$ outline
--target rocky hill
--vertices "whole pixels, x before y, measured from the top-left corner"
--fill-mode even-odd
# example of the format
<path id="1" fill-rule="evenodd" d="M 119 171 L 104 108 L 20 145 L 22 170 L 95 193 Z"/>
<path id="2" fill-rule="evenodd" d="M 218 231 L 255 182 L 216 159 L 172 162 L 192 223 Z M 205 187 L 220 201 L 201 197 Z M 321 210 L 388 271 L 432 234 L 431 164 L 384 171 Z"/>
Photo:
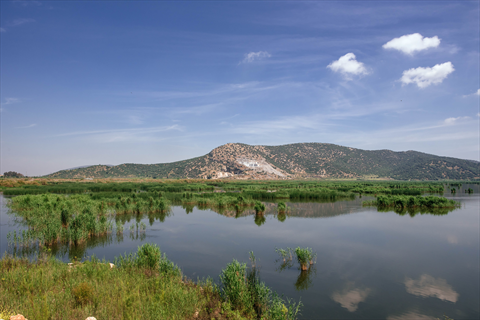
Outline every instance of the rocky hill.
<path id="1" fill-rule="evenodd" d="M 52 178 L 114 178 L 118 177 L 183 178 L 225 178 L 250 179 L 284 179 L 307 178 L 387 178 L 399 180 L 480 179 L 479 162 L 439 156 L 414 151 L 398 152 L 387 150 L 378 150 L 372 151 L 322 143 L 301 143 L 278 146 L 257 146 L 235 143 L 230 143 L 214 149 L 207 155 L 178 162 L 157 164 L 123 164 L 115 166 L 100 165 L 61 171 L 46 176 Z"/>

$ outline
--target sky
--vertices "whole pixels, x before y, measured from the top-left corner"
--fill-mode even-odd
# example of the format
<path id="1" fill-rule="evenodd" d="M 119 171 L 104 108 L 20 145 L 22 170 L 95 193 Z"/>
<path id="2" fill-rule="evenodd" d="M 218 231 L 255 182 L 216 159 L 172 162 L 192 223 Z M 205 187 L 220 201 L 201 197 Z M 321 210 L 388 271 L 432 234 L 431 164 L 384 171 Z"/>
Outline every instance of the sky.
<path id="1" fill-rule="evenodd" d="M 164 163 L 200 156 L 223 144 L 236 142 L 257 145 L 278 145 L 303 142 L 320 142 L 370 150 L 418 151 L 443 156 L 479 160 L 480 114 L 480 12 L 479 1 L 157 1 L 0 1 L 0 95 L 1 139 L 0 172 L 16 171 L 29 176 L 36 176 L 82 165 L 136 163 Z"/>

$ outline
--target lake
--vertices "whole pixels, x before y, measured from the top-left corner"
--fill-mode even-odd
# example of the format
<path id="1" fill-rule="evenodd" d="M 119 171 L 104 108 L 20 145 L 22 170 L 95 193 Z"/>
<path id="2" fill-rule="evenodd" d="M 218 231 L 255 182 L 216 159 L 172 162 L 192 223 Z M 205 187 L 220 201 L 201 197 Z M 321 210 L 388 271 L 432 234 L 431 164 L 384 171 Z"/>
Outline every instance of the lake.
<path id="1" fill-rule="evenodd" d="M 178 265 L 186 276 L 193 279 L 210 277 L 217 281 L 221 271 L 233 258 L 249 264 L 249 251 L 253 251 L 258 261 L 261 280 L 278 293 L 303 303 L 301 319 L 431 319 L 442 318 L 444 314 L 454 319 L 479 319 L 479 309 L 480 201 L 478 185 L 463 185 L 455 195 L 446 191 L 445 196 L 461 202 L 461 207 L 445 215 L 418 214 L 413 217 L 392 212 L 378 212 L 374 207 L 362 207 L 361 202 L 367 198 L 331 203 L 287 203 L 292 209 L 284 221 L 275 214 L 275 204 L 268 204 L 265 218 L 256 218 L 252 211 L 247 211 L 237 218 L 233 212 L 218 213 L 211 210 L 203 210 L 173 206 L 170 215 L 124 215 L 125 227 L 123 236 L 110 235 L 89 240 L 83 247 L 71 250 L 65 247 L 53 248 L 58 258 L 67 261 L 71 258 L 94 255 L 112 261 L 115 256 L 136 251 L 138 246 L 146 242 L 157 243 L 166 256 Z M 283 267 L 275 248 L 311 247 L 317 254 L 317 262 L 309 271 L 301 272 L 297 263 Z M 0 252 L 8 250 L 6 234 L 10 231 L 23 229 L 22 225 L 6 207 L 7 198 L 0 194 L 1 205 L 0 220 Z M 147 226 L 146 232 L 129 232 L 129 226 L 143 221 Z M 474 188 L 474 194 L 464 194 L 464 188 Z"/>

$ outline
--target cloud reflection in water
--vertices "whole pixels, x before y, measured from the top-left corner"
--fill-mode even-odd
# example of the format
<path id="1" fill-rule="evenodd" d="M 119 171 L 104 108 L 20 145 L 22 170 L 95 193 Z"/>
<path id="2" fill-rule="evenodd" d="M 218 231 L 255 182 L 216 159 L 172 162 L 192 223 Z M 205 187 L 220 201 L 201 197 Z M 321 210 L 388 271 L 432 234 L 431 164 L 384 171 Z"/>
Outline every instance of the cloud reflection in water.
<path id="1" fill-rule="evenodd" d="M 359 303 L 365 301 L 371 291 L 372 290 L 368 288 L 364 289 L 357 288 L 353 288 L 353 285 L 349 284 L 343 291 L 339 292 L 338 291 L 333 294 L 332 298 L 335 302 L 340 303 L 342 307 L 347 309 L 348 311 L 353 312 L 357 310 Z"/>
<path id="2" fill-rule="evenodd" d="M 418 280 L 406 278 L 405 282 L 405 286 L 408 293 L 419 296 L 426 297 L 435 297 L 441 300 L 452 301 L 450 302 L 456 303 L 459 295 L 449 284 L 447 284 L 446 280 L 441 278 L 435 278 L 426 274 L 422 274 Z"/>

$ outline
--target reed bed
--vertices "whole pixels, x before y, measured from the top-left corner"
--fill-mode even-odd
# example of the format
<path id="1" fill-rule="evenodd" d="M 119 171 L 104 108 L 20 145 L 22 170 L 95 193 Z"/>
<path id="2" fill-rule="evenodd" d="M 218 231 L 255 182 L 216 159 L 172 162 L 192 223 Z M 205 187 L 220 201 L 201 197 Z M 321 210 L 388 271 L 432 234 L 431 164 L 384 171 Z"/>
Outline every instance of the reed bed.
<path id="1" fill-rule="evenodd" d="M 112 232 L 115 218 L 120 215 L 127 214 L 154 213 L 165 212 L 170 209 L 169 201 L 162 198 L 155 198 L 144 199 L 133 194 L 126 197 L 119 196 L 115 199 L 94 200 L 89 195 L 78 195 L 66 196 L 46 194 L 42 195 L 28 195 L 15 197 L 9 201 L 8 205 L 22 220 L 27 229 L 17 234 L 16 231 L 7 235 L 8 242 L 12 247 L 39 246 L 50 246 L 54 244 L 78 244 L 84 242 L 90 237 L 99 236 Z M 117 232 L 123 232 L 123 227 L 117 226 Z"/>
<path id="2" fill-rule="evenodd" d="M 448 199 L 444 197 L 428 196 L 425 197 L 421 196 L 389 196 L 384 195 L 376 197 L 376 200 L 367 201 L 363 201 L 363 206 L 376 206 L 380 208 L 390 208 L 407 209 L 424 208 L 428 209 L 447 208 L 455 208 L 460 207 L 460 203 L 456 201 Z"/>

